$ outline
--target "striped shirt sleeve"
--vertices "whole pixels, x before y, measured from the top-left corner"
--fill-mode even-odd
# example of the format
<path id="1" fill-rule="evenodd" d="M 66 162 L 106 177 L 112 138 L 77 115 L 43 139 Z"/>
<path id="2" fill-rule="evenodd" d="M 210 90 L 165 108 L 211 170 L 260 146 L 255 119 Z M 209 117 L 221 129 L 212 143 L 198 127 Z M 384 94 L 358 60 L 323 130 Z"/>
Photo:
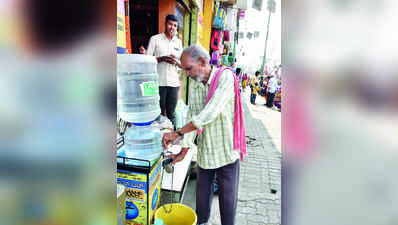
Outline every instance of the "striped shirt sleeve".
<path id="1" fill-rule="evenodd" d="M 234 79 L 233 75 L 230 70 L 226 70 L 221 74 L 218 85 L 214 93 L 212 98 L 210 100 L 199 114 L 192 117 L 192 122 L 198 129 L 202 129 L 202 128 L 215 120 L 224 109 L 226 105 L 230 99 L 235 97 L 234 83 Z"/>

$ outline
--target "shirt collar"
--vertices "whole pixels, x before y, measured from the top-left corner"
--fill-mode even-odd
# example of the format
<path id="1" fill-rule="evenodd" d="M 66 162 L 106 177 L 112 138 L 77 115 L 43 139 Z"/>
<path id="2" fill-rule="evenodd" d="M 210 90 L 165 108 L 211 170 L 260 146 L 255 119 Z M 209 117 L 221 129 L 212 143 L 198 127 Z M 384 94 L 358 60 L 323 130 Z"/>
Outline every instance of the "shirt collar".
<path id="1" fill-rule="evenodd" d="M 163 38 L 167 40 L 169 40 L 165 34 L 165 32 L 163 32 L 162 35 Z M 175 38 L 175 34 L 171 39 L 172 42 Z"/>
<path id="2" fill-rule="evenodd" d="M 217 70 L 218 69 L 214 66 L 212 66 L 212 68 L 211 73 L 207 82 L 206 85 L 210 85 L 212 80 L 213 80 L 214 77 Z"/>

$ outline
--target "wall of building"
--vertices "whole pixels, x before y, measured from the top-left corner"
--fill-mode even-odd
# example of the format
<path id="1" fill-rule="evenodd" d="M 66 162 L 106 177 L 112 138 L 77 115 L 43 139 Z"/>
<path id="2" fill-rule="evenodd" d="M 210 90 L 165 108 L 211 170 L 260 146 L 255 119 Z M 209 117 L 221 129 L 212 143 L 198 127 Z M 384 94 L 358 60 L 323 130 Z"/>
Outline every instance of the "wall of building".
<path id="1" fill-rule="evenodd" d="M 117 3 L 117 53 L 124 53 L 126 50 L 126 41 L 125 22 L 125 12 L 124 1 L 122 0 L 118 0 Z"/>
<path id="2" fill-rule="evenodd" d="M 165 21 L 165 17 L 169 14 L 175 14 L 175 7 L 176 1 L 174 0 L 159 0 L 159 33 L 165 32 L 164 31 L 165 26 L 164 25 Z"/>
<path id="3" fill-rule="evenodd" d="M 191 44 L 195 44 L 198 43 L 198 36 L 197 38 L 198 30 L 198 17 L 199 9 L 195 7 L 195 8 L 192 9 L 192 15 L 191 38 Z"/>
<path id="4" fill-rule="evenodd" d="M 204 0 L 203 20 L 202 31 L 201 45 L 208 51 L 210 51 L 210 44 L 211 30 L 211 26 L 213 15 L 213 11 L 214 1 L 212 0 Z"/>
<path id="5" fill-rule="evenodd" d="M 189 33 L 190 27 L 190 15 L 189 11 L 186 11 L 185 18 L 184 17 L 185 22 L 184 20 L 185 26 L 184 39 L 183 48 L 188 47 L 189 43 L 189 39 L 190 31 Z"/>

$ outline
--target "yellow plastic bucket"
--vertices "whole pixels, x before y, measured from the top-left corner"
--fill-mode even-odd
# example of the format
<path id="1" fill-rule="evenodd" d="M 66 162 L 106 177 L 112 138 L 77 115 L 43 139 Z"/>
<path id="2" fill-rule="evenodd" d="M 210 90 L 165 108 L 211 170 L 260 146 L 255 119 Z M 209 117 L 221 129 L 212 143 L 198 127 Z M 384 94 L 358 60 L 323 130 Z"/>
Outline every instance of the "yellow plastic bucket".
<path id="1" fill-rule="evenodd" d="M 162 219 L 164 224 L 171 225 L 196 225 L 197 221 L 197 217 L 195 212 L 194 211 L 194 210 L 189 207 L 182 204 L 174 203 L 170 204 L 167 204 L 161 207 L 156 211 L 155 215 L 155 219 Z M 170 207 L 172 212 L 168 213 L 166 213 L 170 211 Z"/>

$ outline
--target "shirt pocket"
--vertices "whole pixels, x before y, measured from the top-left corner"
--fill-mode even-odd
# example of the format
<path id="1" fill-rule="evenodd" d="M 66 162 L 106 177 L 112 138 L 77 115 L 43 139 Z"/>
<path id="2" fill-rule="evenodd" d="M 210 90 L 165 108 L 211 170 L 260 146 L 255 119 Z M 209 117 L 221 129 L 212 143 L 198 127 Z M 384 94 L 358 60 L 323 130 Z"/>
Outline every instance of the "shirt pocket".
<path id="1" fill-rule="evenodd" d="M 180 46 L 178 44 L 174 44 L 171 50 L 173 55 L 174 55 L 179 58 L 182 50 Z"/>
<path id="2" fill-rule="evenodd" d="M 157 48 L 159 55 L 160 56 L 166 56 L 170 55 L 168 47 L 168 43 L 166 41 L 162 40 L 160 40 L 159 43 L 158 47 L 157 45 L 158 50 Z"/>

